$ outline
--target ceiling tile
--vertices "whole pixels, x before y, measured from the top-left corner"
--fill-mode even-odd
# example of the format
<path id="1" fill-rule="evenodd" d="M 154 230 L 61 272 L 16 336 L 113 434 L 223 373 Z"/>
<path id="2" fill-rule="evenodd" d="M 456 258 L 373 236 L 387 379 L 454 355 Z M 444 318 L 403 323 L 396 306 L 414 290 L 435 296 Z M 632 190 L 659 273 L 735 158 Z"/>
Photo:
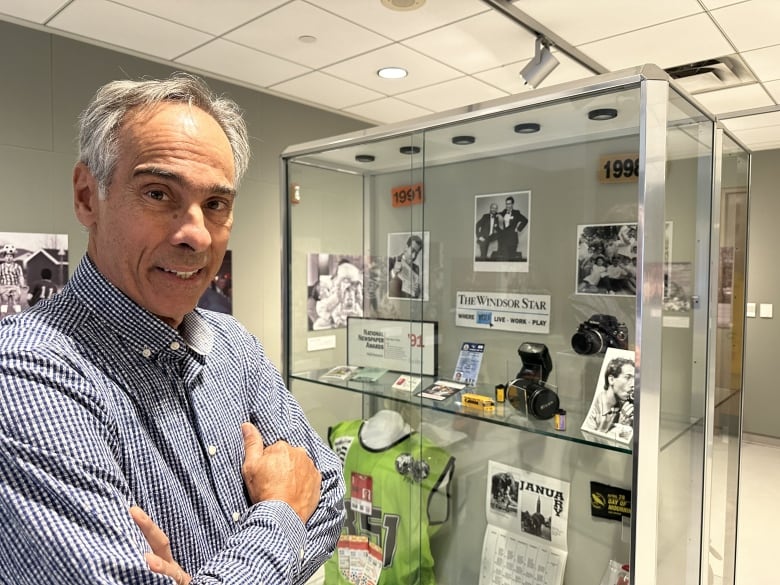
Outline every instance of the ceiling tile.
<path id="1" fill-rule="evenodd" d="M 706 14 L 702 14 L 647 28 L 603 40 L 578 46 L 579 49 L 609 69 L 615 71 L 625 68 L 649 63 L 653 63 L 663 68 L 722 56 L 733 53 L 733 49 Z M 671 38 L 673 42 L 664 42 Z"/>
<path id="2" fill-rule="evenodd" d="M 458 71 L 399 44 L 393 44 L 328 67 L 322 70 L 332 75 L 375 90 L 386 95 L 393 95 L 461 76 Z M 381 67 L 403 67 L 410 73 L 404 79 L 382 79 L 375 74 Z"/>
<path id="3" fill-rule="evenodd" d="M 398 98 L 410 103 L 438 112 L 491 100 L 509 95 L 508 93 L 470 77 L 463 77 L 401 94 Z"/>
<path id="4" fill-rule="evenodd" d="M 221 0 L 217 2 L 210 0 L 112 0 L 115 2 L 175 22 L 216 35 L 220 35 L 285 3 L 288 0 Z"/>
<path id="5" fill-rule="evenodd" d="M 309 2 L 394 40 L 401 40 L 479 13 L 492 10 L 488 5 L 478 0 L 429 0 L 418 9 L 411 11 L 400 11 L 387 8 L 378 0 L 309 0 Z"/>
<path id="6" fill-rule="evenodd" d="M 510 94 L 514 94 L 534 89 L 530 86 L 526 85 L 519 73 L 530 60 L 524 60 L 483 72 L 474 74 L 474 77 L 499 88 Z M 593 76 L 592 72 L 572 59 L 558 51 L 553 50 L 553 55 L 559 60 L 559 64 L 538 87 L 549 87 L 557 84 Z"/>
<path id="7" fill-rule="evenodd" d="M 535 47 L 535 36 L 522 27 L 496 11 L 490 11 L 405 40 L 403 44 L 469 74 L 494 68 L 501 65 L 533 56 Z"/>
<path id="8" fill-rule="evenodd" d="M 538 21 L 573 45 L 577 45 L 633 31 L 683 17 L 704 12 L 697 0 L 564 0 L 514 0 L 514 6 Z"/>
<path id="9" fill-rule="evenodd" d="M 434 112 L 405 102 L 391 97 L 350 107 L 344 108 L 343 111 L 380 124 L 388 124 L 407 120 L 431 114 Z"/>
<path id="10" fill-rule="evenodd" d="M 240 82 L 252 84 L 263 88 L 311 71 L 309 69 L 297 64 L 221 39 L 217 39 L 179 58 L 176 62 L 203 70 L 217 75 L 234 79 Z"/>
<path id="11" fill-rule="evenodd" d="M 66 0 L 37 0 L 33 2 L 29 0 L 0 0 L 0 14 L 3 14 L 37 23 L 42 24 L 58 10 L 62 6 L 68 3 Z"/>
<path id="12" fill-rule="evenodd" d="M 114 3 L 101 0 L 75 0 L 49 22 L 51 27 L 142 53 L 153 55 L 165 59 L 172 59 L 184 52 L 213 38 L 206 34 Z"/>
<path id="13" fill-rule="evenodd" d="M 706 8 L 711 10 L 744 1 L 745 0 L 700 0 Z"/>
<path id="14" fill-rule="evenodd" d="M 755 83 L 753 84 L 698 94 L 694 98 L 713 114 L 721 114 L 773 105 L 773 102 L 761 85 Z"/>
<path id="15" fill-rule="evenodd" d="M 755 151 L 762 150 L 776 149 L 780 148 L 780 126 L 770 126 L 766 127 L 761 127 L 738 131 L 733 134 L 750 149 Z"/>
<path id="16" fill-rule="evenodd" d="M 780 79 L 780 45 L 741 53 L 745 61 L 754 71 L 760 80 L 770 81 Z"/>
<path id="17" fill-rule="evenodd" d="M 276 85 L 270 89 L 311 102 L 315 99 L 317 103 L 337 109 L 379 99 L 383 96 L 377 92 L 367 89 L 343 80 L 318 72 L 310 73 Z"/>
<path id="18" fill-rule="evenodd" d="M 767 127 L 780 128 L 780 111 L 766 113 L 747 116 L 742 116 L 723 120 L 723 124 L 733 132 Z M 778 130 L 778 137 L 780 140 L 780 130 Z"/>
<path id="19" fill-rule="evenodd" d="M 749 1 L 712 11 L 712 15 L 739 51 L 744 51 L 780 44 L 780 35 L 777 30 L 780 23 L 780 3 L 776 0 L 749 0 Z"/>
<path id="20" fill-rule="evenodd" d="M 390 43 L 388 39 L 304 2 L 295 1 L 247 24 L 226 35 L 227 39 L 258 49 L 313 68 L 317 68 L 337 62 L 357 54 L 364 53 Z M 303 35 L 317 37 L 315 42 L 303 42 L 298 38 Z"/>
<path id="21" fill-rule="evenodd" d="M 773 81 L 764 83 L 765 88 L 769 93 L 775 101 L 776 103 L 780 104 L 780 80 Z"/>

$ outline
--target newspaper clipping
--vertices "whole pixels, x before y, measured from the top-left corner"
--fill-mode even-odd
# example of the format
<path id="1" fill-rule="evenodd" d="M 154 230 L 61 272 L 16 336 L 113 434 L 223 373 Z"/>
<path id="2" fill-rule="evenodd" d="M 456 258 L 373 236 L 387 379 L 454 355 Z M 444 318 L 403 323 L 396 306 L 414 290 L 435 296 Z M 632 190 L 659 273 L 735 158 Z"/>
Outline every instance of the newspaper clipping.
<path id="1" fill-rule="evenodd" d="M 562 585 L 567 553 L 567 524 L 570 483 L 508 466 L 495 461 L 489 461 L 486 495 L 486 510 L 488 526 L 484 537 L 479 585 Z"/>

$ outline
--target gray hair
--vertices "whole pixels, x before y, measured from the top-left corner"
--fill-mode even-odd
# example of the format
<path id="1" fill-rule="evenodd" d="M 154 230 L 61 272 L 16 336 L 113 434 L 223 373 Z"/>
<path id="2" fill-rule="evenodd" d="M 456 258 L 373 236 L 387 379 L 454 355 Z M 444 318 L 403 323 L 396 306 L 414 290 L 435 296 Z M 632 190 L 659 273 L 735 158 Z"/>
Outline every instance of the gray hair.
<path id="1" fill-rule="evenodd" d="M 119 80 L 110 82 L 98 89 L 91 102 L 79 117 L 79 161 L 87 166 L 97 180 L 100 198 L 105 198 L 118 160 L 118 138 L 119 130 L 127 114 L 139 108 L 148 109 L 164 102 L 176 102 L 198 107 L 213 117 L 226 134 L 233 153 L 236 187 L 248 166 L 250 154 L 246 125 L 239 106 L 231 99 L 215 95 L 204 81 L 192 75 L 179 72 L 166 79 L 157 79 L 136 81 L 130 80 Z"/>

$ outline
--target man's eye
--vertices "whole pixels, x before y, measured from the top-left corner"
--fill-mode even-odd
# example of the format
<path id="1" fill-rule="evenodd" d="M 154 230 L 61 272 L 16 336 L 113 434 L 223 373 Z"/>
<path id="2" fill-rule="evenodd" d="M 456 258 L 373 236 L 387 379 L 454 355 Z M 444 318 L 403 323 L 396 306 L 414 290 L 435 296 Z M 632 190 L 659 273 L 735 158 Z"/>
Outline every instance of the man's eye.
<path id="1" fill-rule="evenodd" d="M 166 199 L 166 193 L 161 190 L 149 190 L 145 192 L 145 195 L 152 199 L 157 200 L 162 200 Z"/>
<path id="2" fill-rule="evenodd" d="M 208 209 L 216 211 L 229 211 L 231 207 L 231 203 L 223 199 L 213 199 L 208 201 L 206 205 Z"/>

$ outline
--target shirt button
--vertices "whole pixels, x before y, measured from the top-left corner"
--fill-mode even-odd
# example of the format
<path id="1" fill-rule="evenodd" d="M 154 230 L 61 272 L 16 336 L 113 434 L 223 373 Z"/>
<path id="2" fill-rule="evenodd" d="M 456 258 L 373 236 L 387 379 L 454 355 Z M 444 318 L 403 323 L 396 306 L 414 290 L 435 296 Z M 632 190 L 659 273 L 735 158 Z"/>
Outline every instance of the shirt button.
<path id="1" fill-rule="evenodd" d="M 216 455 L 217 449 L 218 448 L 214 445 L 209 445 L 208 448 L 208 452 L 210 456 L 212 456 Z"/>
<path id="2" fill-rule="evenodd" d="M 142 351 L 142 355 L 146 358 L 147 358 L 151 357 L 152 353 L 150 349 L 148 348 L 144 348 Z"/>
<path id="3" fill-rule="evenodd" d="M 238 522 L 240 518 L 240 513 L 236 511 L 232 513 L 232 518 L 234 522 Z"/>
<path id="4" fill-rule="evenodd" d="M 174 341 L 169 346 L 171 350 L 175 351 L 179 349 L 181 347 L 179 342 L 178 341 Z"/>

